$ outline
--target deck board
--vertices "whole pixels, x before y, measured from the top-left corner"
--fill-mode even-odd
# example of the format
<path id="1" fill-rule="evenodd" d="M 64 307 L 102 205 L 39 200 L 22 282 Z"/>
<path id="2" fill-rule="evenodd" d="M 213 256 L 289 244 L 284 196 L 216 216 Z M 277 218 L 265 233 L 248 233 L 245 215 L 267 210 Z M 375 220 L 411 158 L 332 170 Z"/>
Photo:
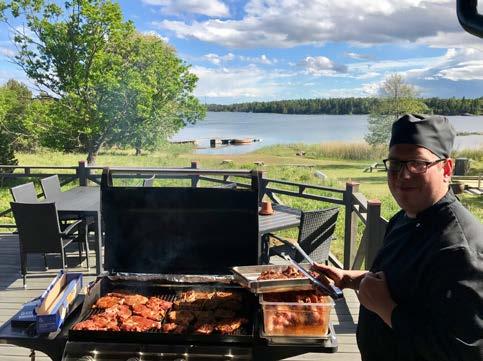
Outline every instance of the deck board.
<path id="1" fill-rule="evenodd" d="M 48 255 L 49 270 L 45 271 L 43 264 L 43 257 L 39 255 L 29 256 L 28 265 L 29 273 L 27 279 L 27 289 L 24 289 L 20 272 L 20 265 L 18 240 L 16 236 L 6 235 L 0 235 L 0 325 L 16 313 L 23 303 L 37 296 L 45 289 L 61 266 L 60 256 Z M 344 290 L 345 300 L 337 304 L 331 315 L 338 338 L 339 348 L 338 353 L 330 354 L 309 353 L 286 359 L 291 361 L 300 360 L 311 360 L 356 361 L 360 360 L 360 354 L 356 345 L 355 333 L 359 310 L 359 302 L 354 292 L 350 290 Z M 29 361 L 30 350 L 10 345 L 0 344 L 0 361 Z M 86 282 L 92 281 L 95 277 L 95 269 L 91 266 L 91 272 L 87 273 L 84 262 L 83 267 L 79 267 L 77 249 L 75 245 L 68 251 L 67 261 L 70 270 L 84 272 Z M 47 361 L 51 359 L 40 352 L 36 352 L 36 360 Z M 95 253 L 91 250 L 90 257 L 91 265 L 95 265 Z"/>

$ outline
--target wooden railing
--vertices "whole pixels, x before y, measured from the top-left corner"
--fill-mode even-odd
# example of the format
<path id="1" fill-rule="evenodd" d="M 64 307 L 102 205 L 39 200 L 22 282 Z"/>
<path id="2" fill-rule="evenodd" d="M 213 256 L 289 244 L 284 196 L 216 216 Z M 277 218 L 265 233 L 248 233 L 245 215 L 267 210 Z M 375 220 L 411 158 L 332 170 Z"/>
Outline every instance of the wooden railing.
<path id="1" fill-rule="evenodd" d="M 381 202 L 377 200 L 367 200 L 363 194 L 358 191 L 360 184 L 352 182 L 347 183 L 345 189 L 300 183 L 268 178 L 264 176 L 263 172 L 259 172 L 259 199 L 265 196 L 269 197 L 274 203 L 283 204 L 281 196 L 306 199 L 338 205 L 345 208 L 344 241 L 344 256 L 342 261 L 337 260 L 331 253 L 330 260 L 336 266 L 347 269 L 361 269 L 364 265 L 367 269 L 371 265 L 378 250 L 381 246 L 387 222 L 380 214 L 381 208 Z M 109 167 L 114 170 L 113 177 L 127 179 L 141 179 L 154 174 L 157 179 L 189 179 L 192 187 L 198 187 L 202 181 L 217 184 L 236 183 L 238 188 L 251 187 L 247 170 L 212 170 L 200 169 L 198 162 L 192 162 L 189 167 L 175 168 L 147 168 L 125 167 Z M 12 166 L 0 165 L 0 179 L 11 178 L 40 178 L 57 174 L 61 180 L 62 185 L 66 184 L 78 179 L 80 186 L 87 186 L 89 181 L 99 184 L 103 167 L 99 166 L 88 166 L 84 161 L 80 161 L 78 166 Z M 356 250 L 359 220 L 365 225 L 362 238 Z M 15 228 L 15 224 L 0 224 L 0 228 Z M 0 212 L 0 216 L 4 216 L 10 213 L 10 209 Z M 54 170 L 55 173 L 50 172 L 42 173 L 41 170 Z"/>

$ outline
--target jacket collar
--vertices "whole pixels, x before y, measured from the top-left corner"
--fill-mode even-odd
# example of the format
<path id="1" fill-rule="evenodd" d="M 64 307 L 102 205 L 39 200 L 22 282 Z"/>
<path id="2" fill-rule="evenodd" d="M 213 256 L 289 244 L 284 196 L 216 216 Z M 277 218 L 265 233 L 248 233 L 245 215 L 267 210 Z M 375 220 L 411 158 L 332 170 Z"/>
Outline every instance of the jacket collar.
<path id="1" fill-rule="evenodd" d="M 428 208 L 419 213 L 416 218 L 420 220 L 423 220 L 431 216 L 441 209 L 455 202 L 457 199 L 452 190 L 450 189 L 449 189 L 445 196 L 444 196 L 437 202 Z"/>

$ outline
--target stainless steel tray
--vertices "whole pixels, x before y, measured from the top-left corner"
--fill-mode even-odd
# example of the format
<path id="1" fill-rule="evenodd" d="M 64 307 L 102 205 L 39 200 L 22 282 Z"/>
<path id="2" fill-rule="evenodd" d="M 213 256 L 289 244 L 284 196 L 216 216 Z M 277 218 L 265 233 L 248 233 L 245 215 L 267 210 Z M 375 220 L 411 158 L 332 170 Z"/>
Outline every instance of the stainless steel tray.
<path id="1" fill-rule="evenodd" d="M 282 270 L 288 267 L 290 265 L 256 265 L 254 266 L 241 266 L 233 267 L 232 270 L 235 281 L 252 292 L 257 294 L 264 293 L 295 291 L 310 290 L 314 289 L 311 281 L 307 278 L 286 279 L 274 280 L 259 280 L 257 279 L 263 271 L 271 269 L 274 270 Z M 311 266 L 302 264 L 303 267 L 307 269 Z"/>

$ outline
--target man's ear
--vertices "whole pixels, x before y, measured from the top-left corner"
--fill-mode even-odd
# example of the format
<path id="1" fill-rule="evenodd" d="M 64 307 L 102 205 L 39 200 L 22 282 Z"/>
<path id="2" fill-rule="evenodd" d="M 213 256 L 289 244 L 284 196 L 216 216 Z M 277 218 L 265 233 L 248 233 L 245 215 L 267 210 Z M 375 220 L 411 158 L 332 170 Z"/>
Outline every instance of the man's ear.
<path id="1" fill-rule="evenodd" d="M 445 178 L 449 180 L 453 174 L 454 164 L 453 160 L 450 158 L 449 158 L 444 162 L 443 169 L 443 174 Z"/>

